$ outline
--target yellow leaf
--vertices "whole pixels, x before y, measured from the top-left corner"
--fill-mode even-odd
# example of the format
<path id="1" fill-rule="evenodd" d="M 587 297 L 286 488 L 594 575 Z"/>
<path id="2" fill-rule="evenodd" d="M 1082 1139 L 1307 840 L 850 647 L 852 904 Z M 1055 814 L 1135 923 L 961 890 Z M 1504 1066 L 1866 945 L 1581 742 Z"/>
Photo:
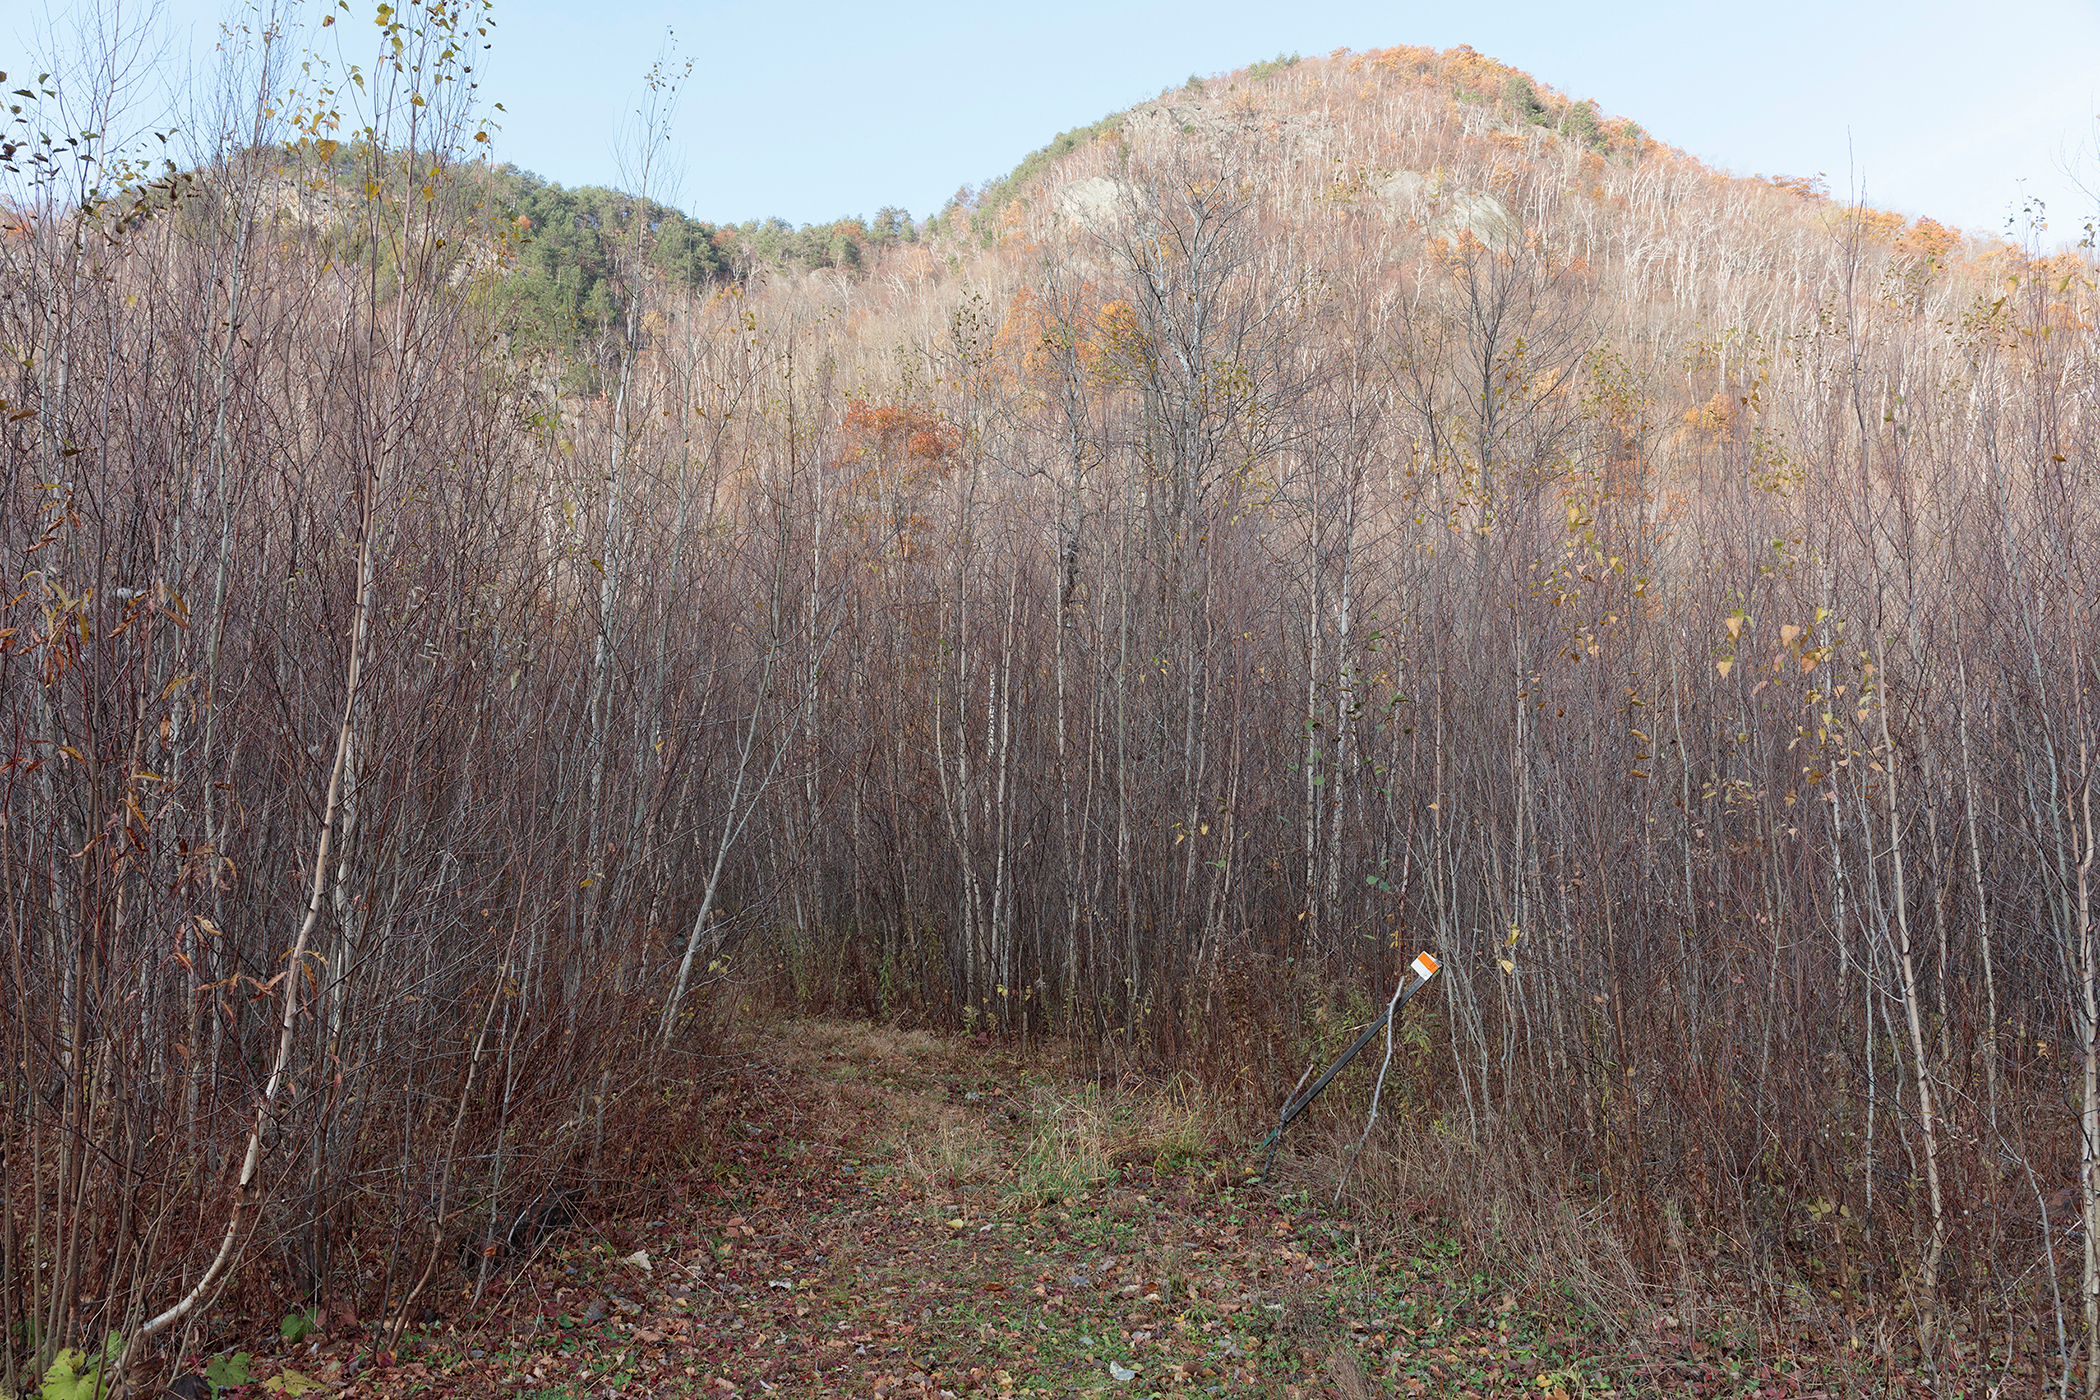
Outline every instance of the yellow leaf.
<path id="1" fill-rule="evenodd" d="M 1732 659 L 1724 659 L 1717 662 L 1717 669 L 1719 673 L 1723 678 L 1727 677 L 1734 663 Z"/>
<path id="2" fill-rule="evenodd" d="M 1740 638 L 1744 619 L 1739 615 L 1725 619 L 1725 626 L 1731 638 Z"/>
<path id="3" fill-rule="evenodd" d="M 1499 958 L 1498 963 L 1502 970 L 1507 974 L 1513 974 L 1516 969 L 1514 963 L 1510 960 L 1506 958 Z"/>
<path id="4" fill-rule="evenodd" d="M 1801 634 L 1802 628 L 1792 624 L 1785 624 L 1780 628 L 1782 645 L 1789 645 Z"/>

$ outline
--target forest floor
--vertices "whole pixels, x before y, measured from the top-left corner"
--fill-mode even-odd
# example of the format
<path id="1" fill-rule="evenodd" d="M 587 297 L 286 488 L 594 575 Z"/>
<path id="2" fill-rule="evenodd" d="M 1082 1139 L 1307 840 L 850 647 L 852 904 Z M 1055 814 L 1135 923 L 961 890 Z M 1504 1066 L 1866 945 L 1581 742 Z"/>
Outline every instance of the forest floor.
<path id="1" fill-rule="evenodd" d="M 1773 1346 L 1720 1311 L 1696 1333 L 1666 1314 L 1604 1319 L 1562 1295 L 1541 1298 L 1466 1261 L 1456 1238 L 1413 1229 L 1408 1243 L 1337 1213 L 1288 1181 L 1252 1181 L 1243 1151 L 1218 1152 L 1198 1116 L 1158 1086 L 1107 1090 L 1055 1057 L 868 1025 L 794 1021 L 757 1046 L 721 1103 L 726 1149 L 673 1192 L 663 1220 L 579 1223 L 509 1270 L 473 1316 L 432 1317 L 376 1368 L 351 1343 L 310 1339 L 254 1361 L 252 1387 L 402 1400 L 417 1396 L 784 1397 L 1255 1396 L 1529 1396 L 1539 1400 L 1663 1396 L 1807 1397 L 1931 1393 L 1929 1384 L 1839 1345 Z"/>

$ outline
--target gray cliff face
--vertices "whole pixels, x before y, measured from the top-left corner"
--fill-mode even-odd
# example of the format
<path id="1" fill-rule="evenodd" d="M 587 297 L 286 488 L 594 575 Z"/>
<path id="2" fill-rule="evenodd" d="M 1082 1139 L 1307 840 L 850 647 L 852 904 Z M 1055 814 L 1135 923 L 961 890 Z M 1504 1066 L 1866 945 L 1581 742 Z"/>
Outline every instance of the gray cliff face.
<path id="1" fill-rule="evenodd" d="M 1499 250 L 1522 239 L 1523 225 L 1500 199 L 1488 192 L 1445 188 L 1440 173 L 1402 170 L 1389 175 L 1375 187 L 1376 202 L 1391 218 L 1417 222 L 1430 236 L 1454 239 L 1467 232 L 1491 249 Z"/>

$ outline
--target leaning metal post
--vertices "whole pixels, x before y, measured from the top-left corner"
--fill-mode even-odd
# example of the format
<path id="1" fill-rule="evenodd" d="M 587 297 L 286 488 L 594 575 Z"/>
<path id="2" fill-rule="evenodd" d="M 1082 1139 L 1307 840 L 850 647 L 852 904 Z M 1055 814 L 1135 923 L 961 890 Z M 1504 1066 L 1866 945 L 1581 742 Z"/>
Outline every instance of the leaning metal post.
<path id="1" fill-rule="evenodd" d="M 1411 965 L 1413 979 L 1310 1088 L 1287 1104 L 1275 1129 L 1258 1145 L 1257 1150 L 1265 1153 L 1261 1178 L 1267 1177 L 1283 1132 L 1321 1093 L 1328 1085 L 1407 1003 L 1439 971 L 1439 964 L 1428 952 L 1422 952 Z"/>

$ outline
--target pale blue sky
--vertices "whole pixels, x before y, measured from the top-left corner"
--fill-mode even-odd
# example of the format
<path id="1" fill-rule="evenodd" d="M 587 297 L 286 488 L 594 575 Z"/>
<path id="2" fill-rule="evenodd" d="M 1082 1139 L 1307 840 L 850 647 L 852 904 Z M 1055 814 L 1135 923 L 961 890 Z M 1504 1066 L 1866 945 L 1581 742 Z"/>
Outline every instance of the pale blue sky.
<path id="1" fill-rule="evenodd" d="M 508 108 L 497 154 L 564 184 L 618 182 L 612 143 L 669 28 L 695 63 L 673 146 L 678 203 L 700 218 L 730 221 L 775 214 L 804 223 L 898 204 L 923 217 L 962 185 L 998 176 L 1061 129 L 1084 124 L 1183 81 L 1284 52 L 1468 43 L 1711 163 L 1740 173 L 1825 174 L 1836 194 L 1861 185 L 1870 203 L 1984 232 L 2002 232 L 2024 191 L 2048 202 L 2051 245 L 2075 239 L 2097 208 L 2064 167 L 2100 196 L 2093 116 L 2100 101 L 2100 0 L 2031 0 L 2014 11 L 1975 3 L 1776 0 L 1755 7 L 1637 3 L 1459 5 L 1311 0 L 1258 4 L 1240 0 L 1071 0 L 1055 6 L 807 3 L 769 6 L 649 0 L 496 0 L 497 43 L 483 65 L 484 93 Z M 220 0 L 166 0 L 162 14 L 178 43 L 208 44 L 225 6 Z M 26 15 L 0 22 L 0 69 L 21 67 L 43 22 Z M 47 17 L 63 28 L 72 16 L 62 0 Z"/>

